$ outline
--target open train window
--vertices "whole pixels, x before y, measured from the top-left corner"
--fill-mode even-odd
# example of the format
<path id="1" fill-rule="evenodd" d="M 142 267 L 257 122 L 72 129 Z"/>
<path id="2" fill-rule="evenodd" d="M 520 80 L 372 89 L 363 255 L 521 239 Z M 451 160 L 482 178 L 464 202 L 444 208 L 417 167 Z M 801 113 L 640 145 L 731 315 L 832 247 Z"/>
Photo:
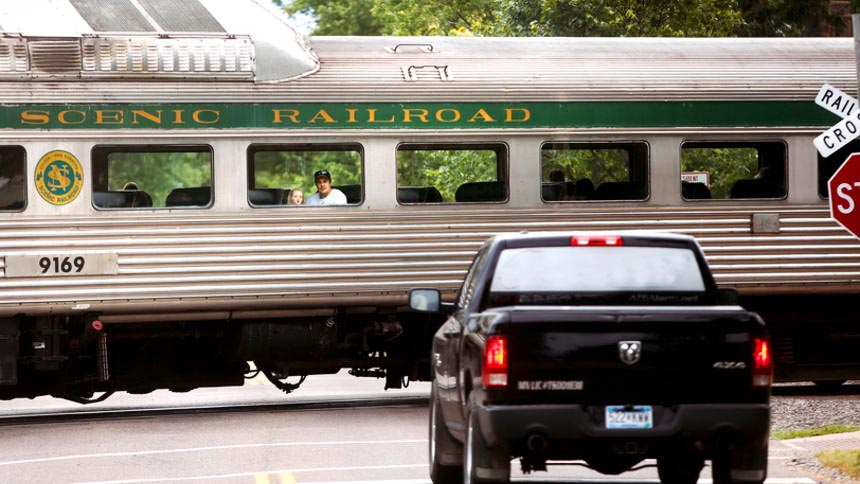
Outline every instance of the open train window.
<path id="1" fill-rule="evenodd" d="M 507 200 L 507 147 L 503 144 L 437 144 L 401 144 L 397 150 L 397 201 L 402 204 L 442 203 L 447 202 L 503 202 Z"/>
<path id="2" fill-rule="evenodd" d="M 25 187 L 26 153 L 23 147 L 19 146 L 0 146 L 0 211 L 22 211 L 25 207 L 26 194 Z"/>
<path id="3" fill-rule="evenodd" d="M 645 200 L 648 195 L 647 179 L 648 167 L 648 145 L 643 142 L 586 142 L 580 143 L 552 142 L 543 144 L 541 151 L 541 196 L 544 201 L 623 200 Z"/>
<path id="4" fill-rule="evenodd" d="M 818 154 L 818 192 L 820 197 L 824 199 L 829 199 L 828 182 L 838 168 L 844 163 L 850 154 L 860 152 L 860 140 L 855 140 L 850 142 L 839 150 L 825 158 Z"/>
<path id="5" fill-rule="evenodd" d="M 279 206 L 359 205 L 363 199 L 362 184 L 363 148 L 356 144 L 297 144 L 293 145 L 251 145 L 248 151 L 248 200 L 250 205 L 256 207 Z"/>
<path id="6" fill-rule="evenodd" d="M 687 200 L 708 199 L 769 199 L 784 198 L 786 194 L 786 169 L 787 151 L 785 143 L 780 141 L 726 142 L 721 141 L 709 142 L 685 142 L 681 148 L 681 187 L 682 197 Z"/>
<path id="7" fill-rule="evenodd" d="M 212 148 L 206 145 L 112 145 L 94 147 L 92 151 L 93 181 L 93 206 L 98 209 L 140 209 L 194 207 L 207 207 L 212 205 Z"/>

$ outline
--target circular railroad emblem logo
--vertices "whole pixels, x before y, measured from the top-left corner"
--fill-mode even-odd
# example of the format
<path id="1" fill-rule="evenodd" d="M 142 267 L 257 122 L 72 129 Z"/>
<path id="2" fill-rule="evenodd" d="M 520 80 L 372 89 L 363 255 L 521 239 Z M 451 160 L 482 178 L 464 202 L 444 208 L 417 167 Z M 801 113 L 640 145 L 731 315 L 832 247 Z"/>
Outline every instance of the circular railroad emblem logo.
<path id="1" fill-rule="evenodd" d="M 55 150 L 46 154 L 39 160 L 34 177 L 37 190 L 41 197 L 48 202 L 55 205 L 64 205 L 74 200 L 79 194 L 83 186 L 83 173 L 81 165 L 77 158 L 70 153 L 62 150 Z"/>

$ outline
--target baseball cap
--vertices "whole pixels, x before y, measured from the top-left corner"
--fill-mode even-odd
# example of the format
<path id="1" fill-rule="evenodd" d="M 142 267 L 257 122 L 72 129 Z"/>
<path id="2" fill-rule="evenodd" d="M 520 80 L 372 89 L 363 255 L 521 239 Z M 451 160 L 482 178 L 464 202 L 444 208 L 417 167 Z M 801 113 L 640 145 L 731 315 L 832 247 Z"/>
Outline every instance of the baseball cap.
<path id="1" fill-rule="evenodd" d="M 329 179 L 330 182 L 331 180 L 331 176 L 329 172 L 327 170 L 323 169 L 323 170 L 316 171 L 314 174 L 314 181 L 315 181 L 320 177 L 325 177 Z"/>

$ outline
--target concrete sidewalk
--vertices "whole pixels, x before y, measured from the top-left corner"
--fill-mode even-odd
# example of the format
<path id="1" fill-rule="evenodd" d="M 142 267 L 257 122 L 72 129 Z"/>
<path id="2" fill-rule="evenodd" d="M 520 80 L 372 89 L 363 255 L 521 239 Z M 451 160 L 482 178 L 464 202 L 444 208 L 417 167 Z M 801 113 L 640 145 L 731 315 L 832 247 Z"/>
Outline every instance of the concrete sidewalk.
<path id="1" fill-rule="evenodd" d="M 860 431 L 784 440 L 770 439 L 769 444 L 769 456 L 770 466 L 777 466 L 785 473 L 808 477 L 813 482 L 821 484 L 839 484 L 860 483 L 860 480 L 847 476 L 835 469 L 825 467 L 814 457 L 817 452 L 834 449 L 847 450 L 860 450 Z M 773 468 L 769 474 L 778 475 Z"/>
<path id="2" fill-rule="evenodd" d="M 813 454 L 821 451 L 834 449 L 849 450 L 860 450 L 860 431 L 856 432 L 849 432 L 810 437 L 799 438 L 787 440 L 775 441 L 781 445 L 800 452 L 808 452 Z M 770 444 L 773 444 L 773 439 Z"/>

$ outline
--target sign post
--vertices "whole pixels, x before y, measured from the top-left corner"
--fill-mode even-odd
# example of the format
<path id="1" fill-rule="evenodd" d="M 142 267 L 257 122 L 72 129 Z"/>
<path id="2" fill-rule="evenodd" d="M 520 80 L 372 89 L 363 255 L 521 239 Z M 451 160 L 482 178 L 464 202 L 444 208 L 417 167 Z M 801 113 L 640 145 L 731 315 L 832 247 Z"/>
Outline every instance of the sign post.
<path id="1" fill-rule="evenodd" d="M 852 153 L 828 181 L 829 200 L 831 217 L 856 237 L 860 238 L 860 153 Z"/>

